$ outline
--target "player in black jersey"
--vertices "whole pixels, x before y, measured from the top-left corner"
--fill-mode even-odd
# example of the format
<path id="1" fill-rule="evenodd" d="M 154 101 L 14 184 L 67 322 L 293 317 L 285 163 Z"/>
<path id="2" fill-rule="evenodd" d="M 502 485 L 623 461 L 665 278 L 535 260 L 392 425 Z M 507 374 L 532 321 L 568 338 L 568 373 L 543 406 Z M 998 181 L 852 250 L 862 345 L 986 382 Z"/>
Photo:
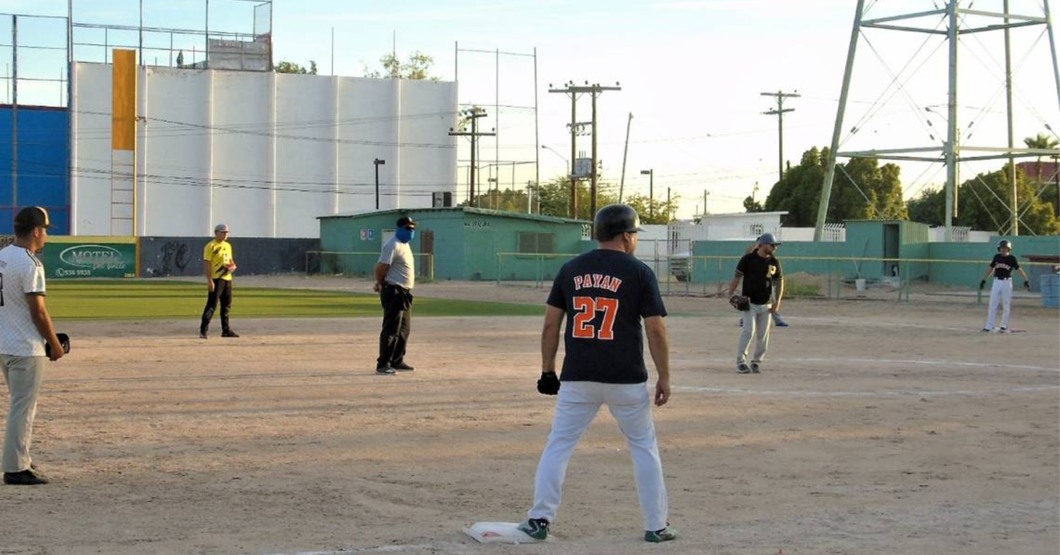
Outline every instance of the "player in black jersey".
<path id="1" fill-rule="evenodd" d="M 552 430 L 536 471 L 534 504 L 520 529 L 534 539 L 545 540 L 559 507 L 567 465 L 574 448 L 602 405 L 607 405 L 626 438 L 633 460 L 640 503 L 644 519 L 644 540 L 651 542 L 673 541 L 678 535 L 667 523 L 668 502 L 651 411 L 652 397 L 646 385 L 648 374 L 644 361 L 641 320 L 646 330 L 649 347 L 658 375 L 654 397 L 655 406 L 663 406 L 670 397 L 668 340 L 663 318 L 667 315 L 654 274 L 649 267 L 632 256 L 640 229 L 637 213 L 627 205 L 616 204 L 603 207 L 595 217 L 594 232 L 600 248 L 577 257 L 564 265 L 555 279 L 548 299 L 542 341 L 543 366 L 539 392 L 558 395 Z M 560 377 L 555 376 L 555 362 L 563 318 L 567 319 L 564 334 L 565 356 Z"/>
<path id="2" fill-rule="evenodd" d="M 1020 266 L 1018 260 L 1012 253 L 1012 243 L 1007 240 L 1000 240 L 997 248 L 998 252 L 993 258 L 980 284 L 980 291 L 985 287 L 986 280 L 993 274 L 994 280 L 991 289 L 987 320 L 982 332 L 993 332 L 996 318 L 997 304 L 1001 303 L 1003 307 L 1001 325 L 997 331 L 1001 333 L 1008 333 L 1012 293 L 1012 271 L 1018 271 L 1024 279 L 1024 288 L 1029 291 L 1030 287 L 1029 279 L 1024 271 Z"/>

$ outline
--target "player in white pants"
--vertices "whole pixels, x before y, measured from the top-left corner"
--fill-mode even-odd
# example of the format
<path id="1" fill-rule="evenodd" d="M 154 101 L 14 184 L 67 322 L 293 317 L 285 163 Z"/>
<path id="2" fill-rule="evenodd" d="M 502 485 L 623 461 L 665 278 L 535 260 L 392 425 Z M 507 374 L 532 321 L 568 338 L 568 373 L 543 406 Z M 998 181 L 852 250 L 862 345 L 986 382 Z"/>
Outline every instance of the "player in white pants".
<path id="1" fill-rule="evenodd" d="M 1012 288 L 1012 271 L 1018 271 L 1024 279 L 1024 286 L 1029 292 L 1030 288 L 1028 277 L 1020 266 L 1017 258 L 1011 253 L 1012 243 L 1007 240 L 1001 240 L 998 245 L 998 253 L 993 258 L 987 271 L 980 284 L 980 290 L 984 289 L 986 280 L 993 274 L 994 279 L 991 289 L 987 319 L 983 332 L 993 332 L 996 320 L 998 303 L 1002 305 L 1002 317 L 1000 327 L 997 331 L 1001 333 L 1008 333 L 1013 286 Z"/>
<path id="2" fill-rule="evenodd" d="M 555 279 L 548 299 L 541 341 L 543 365 L 537 391 L 549 395 L 559 393 L 551 432 L 536 472 L 534 502 L 520 530 L 536 540 L 546 539 L 559 509 L 568 462 L 578 442 L 604 403 L 618 422 L 632 456 L 639 499 L 643 515 L 645 541 L 656 543 L 677 539 L 677 533 L 667 522 L 668 500 L 652 416 L 653 397 L 646 384 L 648 375 L 643 353 L 644 332 L 658 375 L 654 397 L 655 406 L 664 406 L 670 398 L 669 349 L 664 319 L 666 312 L 653 271 L 634 257 L 640 220 L 633 208 L 620 204 L 603 207 L 595 217 L 594 232 L 600 248 L 577 257 L 564 265 Z M 561 377 L 554 371 L 561 332 L 566 346 Z"/>

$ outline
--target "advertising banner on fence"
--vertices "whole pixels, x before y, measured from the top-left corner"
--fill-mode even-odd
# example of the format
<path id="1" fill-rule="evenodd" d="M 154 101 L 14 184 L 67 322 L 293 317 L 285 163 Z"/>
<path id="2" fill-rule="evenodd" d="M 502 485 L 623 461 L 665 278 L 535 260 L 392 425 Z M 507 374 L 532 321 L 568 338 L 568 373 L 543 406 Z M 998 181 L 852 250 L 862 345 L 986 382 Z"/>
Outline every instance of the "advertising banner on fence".
<path id="1" fill-rule="evenodd" d="M 43 251 L 39 256 L 44 264 L 47 278 L 131 278 L 137 276 L 137 246 L 136 239 L 132 237 L 103 237 L 57 236 L 50 237 Z"/>

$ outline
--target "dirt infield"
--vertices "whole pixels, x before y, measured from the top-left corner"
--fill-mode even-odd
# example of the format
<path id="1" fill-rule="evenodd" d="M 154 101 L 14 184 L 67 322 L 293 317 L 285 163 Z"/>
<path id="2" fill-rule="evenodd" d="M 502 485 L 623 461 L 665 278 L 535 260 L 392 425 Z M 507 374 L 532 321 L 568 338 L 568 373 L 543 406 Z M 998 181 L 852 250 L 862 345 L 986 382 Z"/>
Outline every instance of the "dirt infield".
<path id="1" fill-rule="evenodd" d="M 534 469 L 549 428 L 553 402 L 533 391 L 539 365 L 539 318 L 425 318 L 414 320 L 409 357 L 418 370 L 388 378 L 373 373 L 378 320 L 241 320 L 237 300 L 233 316 L 242 338 L 198 340 L 195 322 L 60 323 L 74 338 L 74 353 L 50 368 L 40 406 L 33 452 L 55 483 L 39 488 L 0 487 L 0 554 L 104 554 L 442 553 L 629 554 L 646 552 L 787 555 L 803 553 L 958 554 L 1056 554 L 1060 548 L 1060 429 L 1060 371 L 1057 312 L 1017 301 L 1012 324 L 1024 333 L 991 336 L 979 332 L 986 308 L 964 305 L 839 301 L 792 301 L 784 308 L 791 327 L 776 330 L 762 375 L 737 375 L 733 370 L 738 315 L 717 299 L 668 299 L 675 392 L 671 404 L 655 412 L 671 502 L 671 521 L 684 535 L 678 542 L 654 547 L 644 545 L 629 456 L 612 418 L 603 411 L 573 457 L 553 543 L 527 546 L 480 546 L 459 533 L 468 521 L 522 519 L 531 500 Z M 431 284 L 421 294 L 503 300 L 541 300 L 543 291 L 481 284 Z M 322 280 L 314 286 L 362 288 L 363 284 Z"/>

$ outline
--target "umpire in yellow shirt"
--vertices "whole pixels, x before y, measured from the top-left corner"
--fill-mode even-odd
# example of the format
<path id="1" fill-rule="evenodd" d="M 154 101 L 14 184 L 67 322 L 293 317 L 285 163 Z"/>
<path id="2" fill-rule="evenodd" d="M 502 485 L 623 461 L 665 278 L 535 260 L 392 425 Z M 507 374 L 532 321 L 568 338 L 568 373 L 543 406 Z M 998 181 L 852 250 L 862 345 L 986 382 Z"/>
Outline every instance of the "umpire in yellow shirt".
<path id="1" fill-rule="evenodd" d="M 231 244 L 227 241 L 230 230 L 226 224 L 219 224 L 214 228 L 215 238 L 205 246 L 203 256 L 204 273 L 207 280 L 209 292 L 200 327 L 200 339 L 207 339 L 209 325 L 219 301 L 221 306 L 222 337 L 240 337 L 231 328 L 229 322 L 229 314 L 232 302 L 232 287 L 233 273 L 237 267 L 233 257 Z"/>

